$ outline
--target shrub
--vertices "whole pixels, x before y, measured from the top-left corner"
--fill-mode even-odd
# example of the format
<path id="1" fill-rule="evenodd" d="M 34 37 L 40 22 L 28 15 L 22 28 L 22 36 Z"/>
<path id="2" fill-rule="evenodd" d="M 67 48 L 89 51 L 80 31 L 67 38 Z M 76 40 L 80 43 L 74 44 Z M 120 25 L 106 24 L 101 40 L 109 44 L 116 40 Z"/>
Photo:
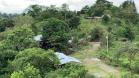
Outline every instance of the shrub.
<path id="1" fill-rule="evenodd" d="M 117 37 L 118 38 L 126 38 L 131 41 L 133 41 L 135 38 L 135 34 L 132 29 L 132 27 L 131 27 L 127 25 L 127 26 L 116 27 L 118 28 L 115 30 L 114 29 L 114 33 Z"/>
<path id="2" fill-rule="evenodd" d="M 50 50 L 46 51 L 42 49 L 38 48 L 30 48 L 32 49 L 27 49 L 23 51 L 19 52 L 20 53 L 16 55 L 18 56 L 16 56 L 14 61 L 12 61 L 11 65 L 12 65 L 14 70 L 21 70 L 29 63 L 35 67 L 36 68 L 40 70 L 41 74 L 45 73 L 43 72 L 48 72 L 56 69 L 55 65 L 59 64 L 59 62 L 55 54 L 54 55 L 54 51 Z"/>
<path id="3" fill-rule="evenodd" d="M 67 22 L 70 28 L 73 29 L 78 28 L 78 27 L 80 24 L 80 18 L 77 16 L 73 16 L 75 17 L 70 18 Z"/>
<path id="4" fill-rule="evenodd" d="M 104 24 L 108 24 L 106 23 L 110 22 L 110 16 L 108 15 L 104 15 L 102 19 L 102 21 Z"/>
<path id="5" fill-rule="evenodd" d="M 16 51 L 10 50 L 3 50 L 5 51 L 0 51 L 0 67 L 4 68 L 5 67 L 8 65 L 8 61 L 13 60 L 17 53 Z M 0 71 L 1 71 L 1 70 L 0 69 Z"/>
<path id="6" fill-rule="evenodd" d="M 67 64 L 61 68 L 57 70 L 50 72 L 46 74 L 45 78 L 84 78 L 87 72 L 84 67 L 85 66 L 83 66 L 79 64 L 74 63 L 71 63 Z"/>
<path id="7" fill-rule="evenodd" d="M 105 29 L 99 26 L 98 26 L 94 28 L 90 34 L 91 34 L 91 41 L 99 41 L 104 37 L 106 32 Z"/>
<path id="8" fill-rule="evenodd" d="M 5 31 L 6 27 L 2 25 L 0 25 L 0 32 L 1 32 Z"/>
<path id="9" fill-rule="evenodd" d="M 4 24 L 4 21 L 0 19 L 0 32 L 1 32 L 5 31 L 6 27 Z"/>
<path id="10" fill-rule="evenodd" d="M 124 28 L 127 30 L 124 32 L 125 36 L 125 38 L 127 38 L 132 41 L 134 40 L 135 36 L 135 35 L 131 28 L 129 27 Z"/>
<path id="11" fill-rule="evenodd" d="M 14 72 L 12 73 L 10 78 L 42 78 L 38 69 L 34 68 L 34 66 L 32 66 L 29 64 L 25 67 L 24 68 L 22 71 Z"/>
<path id="12" fill-rule="evenodd" d="M 9 32 L 8 31 L 7 40 L 6 38 L 4 43 L 6 44 L 7 48 L 7 49 L 11 49 L 16 51 L 20 51 L 26 49 L 27 48 L 38 47 L 37 43 L 36 42 L 33 38 L 34 36 L 34 34 L 30 28 L 26 28 L 22 27 L 23 28 L 16 28 Z"/>
<path id="13" fill-rule="evenodd" d="M 45 22 L 43 20 L 42 22 L 34 23 L 31 28 L 32 28 L 32 30 L 35 34 L 36 35 L 41 34 L 43 30 L 43 25 Z"/>
<path id="14" fill-rule="evenodd" d="M 133 64 L 133 68 L 134 72 L 139 73 L 139 65 L 138 67 L 139 63 L 139 60 L 135 60 Z"/>
<path id="15" fill-rule="evenodd" d="M 11 49 L 7 49 L 8 46 L 10 46 L 6 44 L 5 41 L 1 41 L 0 44 L 0 74 L 4 74 L 3 75 L 7 73 L 10 69 L 7 69 L 8 64 L 9 65 L 8 61 L 12 61 L 15 57 L 18 52 Z"/>
<path id="16" fill-rule="evenodd" d="M 31 16 L 26 15 L 24 16 L 20 15 L 18 16 L 17 16 L 13 18 L 14 24 L 16 26 L 22 27 L 22 26 L 26 25 L 31 26 L 29 25 L 33 24 L 34 20 Z"/>

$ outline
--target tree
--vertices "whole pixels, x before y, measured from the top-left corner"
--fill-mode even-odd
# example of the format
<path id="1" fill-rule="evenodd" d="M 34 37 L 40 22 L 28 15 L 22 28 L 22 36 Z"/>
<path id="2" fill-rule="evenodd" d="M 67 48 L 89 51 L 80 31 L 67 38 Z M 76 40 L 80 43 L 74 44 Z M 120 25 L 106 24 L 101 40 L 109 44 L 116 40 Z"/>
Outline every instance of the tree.
<path id="1" fill-rule="evenodd" d="M 43 34 L 43 43 L 42 47 L 46 49 L 52 48 L 57 51 L 62 51 L 67 49 L 68 45 L 67 44 L 69 39 L 68 34 L 69 29 L 68 25 L 64 22 L 58 19 L 52 18 L 48 19 L 46 22 L 45 20 L 42 24 L 43 28 L 42 36 Z"/>
<path id="2" fill-rule="evenodd" d="M 54 51 L 50 50 L 45 51 L 44 49 L 38 48 L 29 48 L 31 49 L 27 49 L 18 53 L 15 58 L 11 63 L 11 65 L 14 71 L 23 70 L 25 66 L 29 63 L 36 68 L 40 70 L 40 74 L 43 75 L 48 72 L 56 69 L 56 65 L 60 64 L 59 63 L 59 60 L 58 59 L 54 53 Z"/>
<path id="3" fill-rule="evenodd" d="M 7 34 L 8 34 L 6 38 L 5 40 L 4 38 L 4 40 L 0 42 L 0 63 L 1 61 L 0 66 L 0 73 L 2 74 L 6 73 L 11 69 L 7 69 L 8 64 L 9 66 L 8 61 L 12 61 L 15 57 L 18 52 L 19 51 L 23 50 L 27 48 L 36 47 L 38 47 L 38 45 L 34 39 L 33 40 L 34 34 L 31 30 L 32 29 L 26 28 L 14 28 L 14 29 L 8 32 Z"/>
<path id="4" fill-rule="evenodd" d="M 34 20 L 31 16 L 25 15 L 26 16 L 20 15 L 18 16 L 17 16 L 13 18 L 14 24 L 15 26 L 19 26 L 20 27 L 26 25 L 30 26 L 31 25 L 34 23 Z"/>
<path id="5" fill-rule="evenodd" d="M 25 74 L 21 71 L 17 72 L 12 73 L 12 74 L 10 78 L 25 78 L 24 75 Z"/>
<path id="6" fill-rule="evenodd" d="M 137 11 L 136 6 L 134 2 L 135 1 L 129 0 L 128 0 L 124 2 L 123 3 L 120 7 L 120 12 L 119 16 L 125 19 L 126 21 L 127 19 L 127 24 L 129 22 L 136 23 L 137 21 Z"/>
<path id="7" fill-rule="evenodd" d="M 13 26 L 13 21 L 8 19 L 0 19 L 0 32 L 1 32 L 5 31 L 7 27 L 13 27 L 14 25 Z"/>
<path id="8" fill-rule="evenodd" d="M 124 55 L 126 54 L 128 58 L 129 64 L 129 69 L 131 73 L 130 78 L 133 78 L 134 70 L 133 71 L 134 66 L 133 63 L 135 60 L 136 55 L 138 54 L 139 50 L 137 45 L 132 43 L 127 43 L 125 47 L 123 48 L 125 49 L 124 52 L 125 52 Z"/>
<path id="9" fill-rule="evenodd" d="M 17 51 L 19 51 L 23 50 L 27 48 L 38 47 L 38 45 L 34 39 L 33 40 L 34 34 L 30 28 L 26 28 L 26 25 L 25 27 L 23 26 L 24 27 L 19 28 L 21 27 L 18 28 L 18 27 L 10 31 L 7 36 L 7 38 L 4 42 L 5 44 L 4 48 L 5 46 L 5 49 L 9 49 Z"/>
<path id="10" fill-rule="evenodd" d="M 67 22 L 69 26 L 71 29 L 75 29 L 78 28 L 79 24 L 80 26 L 80 17 L 76 16 L 73 16 L 72 18 L 67 21 L 69 22 Z"/>
<path id="11" fill-rule="evenodd" d="M 61 11 L 60 12 L 57 8 L 53 7 L 47 7 L 45 11 L 44 9 L 39 15 L 38 17 L 37 15 L 37 21 L 41 21 L 46 20 L 49 18 L 53 18 L 52 17 L 59 19 L 63 19 L 64 20 L 65 15 L 62 14 Z M 62 12 L 64 12 L 63 10 Z"/>
<path id="12" fill-rule="evenodd" d="M 102 16 L 103 15 L 105 10 L 110 10 L 112 6 L 113 6 L 111 2 L 104 0 L 97 0 L 95 5 L 91 6 L 90 10 L 89 11 L 91 12 L 88 12 L 92 15 L 90 16 Z"/>
<path id="13" fill-rule="evenodd" d="M 25 68 L 24 66 L 24 69 L 20 71 L 16 72 L 14 72 L 12 73 L 10 78 L 42 78 L 40 74 L 40 71 L 37 69 L 33 67 L 35 66 L 31 66 L 29 63 Z"/>
<path id="14" fill-rule="evenodd" d="M 1 32 L 5 31 L 6 27 L 2 24 L 0 24 L 0 32 Z"/>
<path id="15" fill-rule="evenodd" d="M 67 63 L 69 64 L 64 64 L 66 65 L 61 68 L 54 71 L 52 71 L 46 74 L 45 78 L 85 78 L 85 76 L 87 72 L 87 70 L 85 70 L 84 66 L 76 63 Z"/>
<path id="16" fill-rule="evenodd" d="M 89 8 L 89 6 L 87 5 L 85 6 L 81 9 L 81 14 L 86 14 L 88 12 Z"/>
<path id="17" fill-rule="evenodd" d="M 0 13 L 0 18 L 8 20 L 10 20 L 18 14 L 12 14 Z"/>
<path id="18" fill-rule="evenodd" d="M 42 13 L 42 8 L 43 6 L 36 5 L 32 5 L 30 6 L 25 10 L 25 14 L 29 14 L 28 15 L 33 17 L 34 18 L 35 18 L 40 15 L 41 11 Z"/>
<path id="19" fill-rule="evenodd" d="M 0 44 L 0 75 L 5 75 L 10 73 L 8 72 L 12 69 L 11 68 L 7 68 L 9 64 L 8 62 L 13 60 L 18 52 L 11 49 L 7 49 L 7 47 L 10 45 L 8 45 L 3 41 L 1 41 Z"/>
<path id="20" fill-rule="evenodd" d="M 124 33 L 126 38 L 127 38 L 132 41 L 133 41 L 134 37 L 135 39 L 135 34 L 134 33 L 131 29 L 130 27 L 125 27 L 125 31 L 126 30 Z"/>
<path id="21" fill-rule="evenodd" d="M 90 34 L 91 36 L 91 41 L 100 41 L 104 36 L 106 32 L 104 28 L 100 26 L 95 27 L 93 30 L 92 30 Z"/>
<path id="22" fill-rule="evenodd" d="M 114 28 L 113 33 L 114 34 L 118 37 L 117 38 L 119 37 L 122 38 L 126 38 L 128 40 L 133 41 L 135 38 L 135 34 L 132 28 L 133 25 L 131 24 L 132 23 L 128 24 L 124 21 L 121 21 L 120 24 L 122 26 L 118 27 L 117 27 L 116 31 Z"/>
<path id="23" fill-rule="evenodd" d="M 62 8 L 61 6 L 62 10 L 63 11 L 68 11 L 69 9 L 69 8 L 68 4 L 62 4 Z"/>
<path id="24" fill-rule="evenodd" d="M 9 65 L 8 61 L 10 61 L 14 60 L 15 57 L 18 52 L 16 51 L 10 50 L 6 50 L 2 51 L 0 48 L 0 74 L 4 74 L 8 72 L 9 72 L 10 69 L 7 69 L 8 64 Z M 0 45 L 0 47 L 1 47 L 1 46 Z"/>
<path id="25" fill-rule="evenodd" d="M 108 15 L 104 15 L 102 19 L 102 22 L 106 24 L 110 21 L 110 16 Z"/>

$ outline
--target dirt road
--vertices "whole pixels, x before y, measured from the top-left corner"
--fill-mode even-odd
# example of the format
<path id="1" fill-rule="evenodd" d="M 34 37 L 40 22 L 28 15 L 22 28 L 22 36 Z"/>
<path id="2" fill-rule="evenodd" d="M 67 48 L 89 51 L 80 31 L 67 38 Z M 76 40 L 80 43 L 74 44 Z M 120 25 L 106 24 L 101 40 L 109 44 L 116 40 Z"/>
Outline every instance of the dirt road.
<path id="1" fill-rule="evenodd" d="M 84 49 L 86 50 L 77 53 L 76 55 L 76 53 L 72 56 L 76 56 L 75 57 L 80 59 L 83 63 L 88 71 L 89 76 L 90 75 L 93 75 L 97 78 L 120 78 L 120 71 L 119 73 L 118 69 L 115 68 L 109 65 L 108 65 L 101 60 L 102 59 L 97 58 L 95 54 L 96 54 L 97 51 L 100 47 L 100 42 L 92 42 L 90 43 L 91 47 L 88 49 Z"/>

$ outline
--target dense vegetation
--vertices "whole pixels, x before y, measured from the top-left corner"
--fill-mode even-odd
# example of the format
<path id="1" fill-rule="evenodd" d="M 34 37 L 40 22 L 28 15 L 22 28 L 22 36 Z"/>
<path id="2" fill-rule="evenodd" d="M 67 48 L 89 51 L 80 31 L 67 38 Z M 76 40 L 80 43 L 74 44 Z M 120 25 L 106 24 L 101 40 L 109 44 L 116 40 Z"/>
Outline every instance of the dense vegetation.
<path id="1" fill-rule="evenodd" d="M 97 0 L 95 4 L 91 6 L 84 6 L 80 12 L 70 11 L 68 5 L 64 4 L 59 8 L 52 5 L 49 7 L 37 5 L 32 5 L 25 10 L 22 14 L 0 14 L 0 78 L 85 78 L 87 72 L 85 68 L 82 64 L 74 63 L 69 63 L 61 66 L 59 61 L 54 52 L 62 52 L 66 54 L 71 54 L 82 48 L 84 46 L 90 41 L 97 41 L 101 42 L 101 48 L 98 53 L 97 56 L 102 59 L 107 63 L 117 67 L 122 68 L 128 72 L 121 77 L 123 78 L 139 78 L 139 57 L 138 59 L 139 53 L 139 15 L 136 8 L 134 1 L 128 0 L 123 3 L 118 7 L 113 5 L 111 2 L 104 0 Z M 38 35 L 42 34 L 43 37 L 41 42 L 37 42 L 34 40 L 34 36 Z"/>
<path id="2" fill-rule="evenodd" d="M 77 31 L 77 29 L 80 23 L 80 19 L 76 12 L 71 11 L 68 9 L 68 5 L 64 4 L 63 5 L 60 9 L 54 6 L 48 7 L 36 5 L 32 5 L 25 10 L 24 13 L 11 15 L 12 14 L 1 14 L 0 25 L 0 74 L 0 78 L 84 78 L 86 74 L 87 71 L 85 69 L 83 65 L 76 63 L 70 63 L 63 65 L 61 65 L 57 57 L 54 52 L 62 52 L 66 54 L 71 54 L 72 51 L 70 49 L 71 45 L 72 44 L 67 42 L 71 39 L 72 30 L 73 31 Z M 41 34 L 42 34 L 43 38 L 42 37 L 42 42 L 38 42 L 34 40 L 34 36 Z M 77 45 L 75 45 L 71 47 L 77 47 Z M 73 44 L 77 44 L 77 41 L 76 43 Z"/>
<path id="3" fill-rule="evenodd" d="M 138 59 L 139 48 L 138 43 L 138 32 L 139 16 L 137 12 L 136 6 L 133 0 L 128 0 L 123 3 L 118 7 L 113 5 L 112 2 L 111 2 L 104 0 L 97 0 L 96 4 L 91 6 L 92 7 L 86 6 L 81 10 L 82 15 L 83 14 L 85 14 L 85 17 L 94 17 L 94 19 L 97 23 L 100 22 L 101 22 L 102 26 L 97 26 L 92 30 L 91 35 L 91 40 L 100 40 L 102 44 L 102 47 L 98 54 L 98 57 L 102 58 L 100 59 L 105 59 L 106 63 L 113 65 L 117 67 L 121 67 L 123 70 L 127 70 L 128 72 L 121 77 L 124 78 L 137 78 L 139 77 L 138 74 L 138 64 L 139 66 Z M 100 17 L 99 20 L 95 17 Z M 108 44 L 106 42 L 107 40 Z M 103 33 L 105 32 L 106 34 Z"/>

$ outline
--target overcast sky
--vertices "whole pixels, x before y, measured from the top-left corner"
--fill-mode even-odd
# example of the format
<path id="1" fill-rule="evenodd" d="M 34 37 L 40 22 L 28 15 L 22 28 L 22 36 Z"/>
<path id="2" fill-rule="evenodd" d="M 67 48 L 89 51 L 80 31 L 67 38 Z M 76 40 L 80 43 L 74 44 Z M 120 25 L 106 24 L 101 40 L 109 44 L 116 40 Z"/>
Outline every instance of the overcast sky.
<path id="1" fill-rule="evenodd" d="M 0 12 L 13 13 L 19 13 L 23 12 L 25 8 L 26 8 L 30 5 L 34 4 L 45 5 L 45 6 L 54 5 L 58 6 L 58 7 L 62 5 L 60 4 L 66 3 L 68 4 L 71 10 L 80 10 L 83 6 L 87 5 L 91 5 L 95 3 L 96 0 L 0 0 Z M 113 4 L 118 6 L 124 1 L 126 0 L 108 0 L 114 3 Z M 139 0 L 134 0 L 136 4 L 137 9 L 138 7 L 138 13 L 139 11 Z"/>

